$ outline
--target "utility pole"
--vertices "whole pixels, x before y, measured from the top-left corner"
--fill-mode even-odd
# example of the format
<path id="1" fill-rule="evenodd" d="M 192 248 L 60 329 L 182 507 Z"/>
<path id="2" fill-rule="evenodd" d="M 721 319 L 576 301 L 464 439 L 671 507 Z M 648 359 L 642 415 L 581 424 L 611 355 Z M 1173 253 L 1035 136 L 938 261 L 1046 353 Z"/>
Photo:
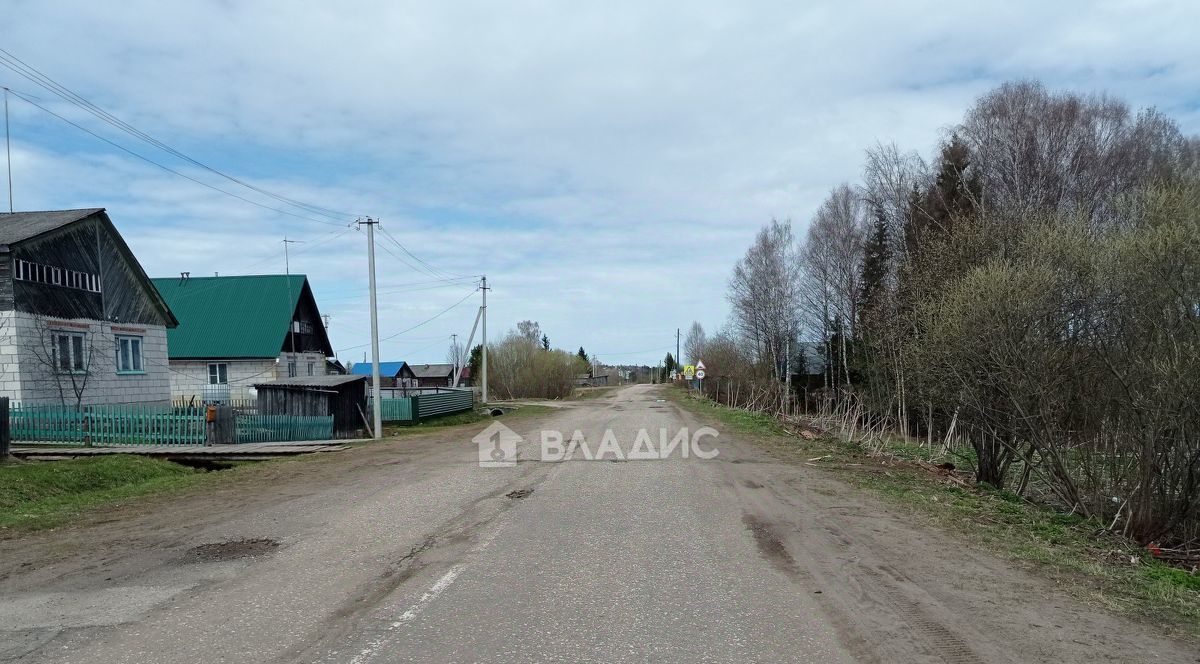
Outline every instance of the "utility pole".
<path id="1" fill-rule="evenodd" d="M 365 221 L 359 219 L 358 224 L 367 226 L 370 303 L 372 367 L 373 411 L 373 438 L 378 439 L 382 438 L 381 387 L 377 301 L 374 241 L 374 227 L 378 222 L 366 216 Z"/>
<path id="2" fill-rule="evenodd" d="M 677 328 L 677 348 L 675 358 L 674 357 L 677 372 L 681 362 L 680 353 L 680 328 Z"/>
<path id="3" fill-rule="evenodd" d="M 11 163 L 11 149 L 9 119 L 9 89 L 4 87 L 5 136 L 6 140 L 6 151 L 7 165 L 6 169 L 8 182 L 8 194 L 10 213 L 13 213 L 13 193 Z"/>
<path id="4" fill-rule="evenodd" d="M 451 333 L 452 343 L 451 347 L 454 353 L 454 363 L 452 375 L 454 379 L 454 383 L 450 387 L 457 387 L 457 383 L 458 369 L 460 365 L 462 353 L 457 344 L 457 333 Z"/>
<path id="5" fill-rule="evenodd" d="M 288 298 L 288 307 L 292 306 L 292 296 L 290 276 L 290 263 L 289 258 L 288 245 L 292 243 L 297 243 L 300 241 L 287 240 L 286 235 L 282 241 L 285 253 L 285 282 Z M 294 309 L 289 315 L 289 332 L 290 350 L 292 355 L 291 360 L 292 364 L 296 362 L 295 329 L 296 324 L 294 320 Z M 297 376 L 298 374 L 298 364 L 296 364 L 297 368 Z M 289 372 L 289 378 L 292 377 Z"/>
<path id="6" fill-rule="evenodd" d="M 482 282 L 481 286 L 482 294 L 482 305 L 481 309 L 482 315 L 482 341 L 481 360 L 482 402 L 486 404 L 488 401 L 488 383 L 487 372 L 488 368 L 487 353 L 487 305 L 486 301 L 488 288 L 486 275 L 482 275 Z"/>

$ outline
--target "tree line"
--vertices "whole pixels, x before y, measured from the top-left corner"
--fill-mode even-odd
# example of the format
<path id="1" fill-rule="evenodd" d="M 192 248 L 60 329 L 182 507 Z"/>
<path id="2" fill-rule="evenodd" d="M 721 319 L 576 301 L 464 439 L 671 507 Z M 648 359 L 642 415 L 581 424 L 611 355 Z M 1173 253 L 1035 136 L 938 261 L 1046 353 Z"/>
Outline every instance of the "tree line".
<path id="1" fill-rule="evenodd" d="M 800 236 L 788 221 L 772 221 L 759 232 L 728 280 L 729 322 L 707 337 L 697 323 L 689 336 L 689 358 L 703 357 L 708 369 L 707 394 L 730 405 L 774 411 L 787 418 L 799 413 L 872 446 L 898 439 L 920 442 L 973 468 L 977 481 L 1102 520 L 1108 528 L 1146 542 L 1190 543 L 1200 537 L 1200 184 L 1200 138 L 1183 134 L 1175 122 L 1153 109 L 1136 110 L 1114 96 L 1051 91 L 1033 80 L 1004 84 L 979 98 L 958 123 L 948 128 L 929 159 L 887 143 L 867 149 L 860 182 L 834 186 Z"/>

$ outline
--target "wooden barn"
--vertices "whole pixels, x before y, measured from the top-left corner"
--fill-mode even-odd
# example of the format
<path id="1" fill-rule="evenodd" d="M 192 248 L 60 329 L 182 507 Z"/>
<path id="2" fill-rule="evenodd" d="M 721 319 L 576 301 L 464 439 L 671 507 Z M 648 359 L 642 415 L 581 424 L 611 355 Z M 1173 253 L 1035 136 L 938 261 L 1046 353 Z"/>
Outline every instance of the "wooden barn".
<path id="1" fill-rule="evenodd" d="M 368 427 L 365 422 L 367 411 L 367 377 L 354 375 L 323 375 L 294 377 L 256 384 L 258 413 L 264 415 L 283 415 L 306 416 L 333 415 L 333 434 L 335 438 L 353 438 Z"/>

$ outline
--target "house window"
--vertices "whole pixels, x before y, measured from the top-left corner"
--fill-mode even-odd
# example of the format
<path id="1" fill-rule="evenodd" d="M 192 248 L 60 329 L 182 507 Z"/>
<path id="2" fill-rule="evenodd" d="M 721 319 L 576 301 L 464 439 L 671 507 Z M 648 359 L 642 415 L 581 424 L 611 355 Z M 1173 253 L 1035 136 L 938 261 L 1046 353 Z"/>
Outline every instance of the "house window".
<path id="1" fill-rule="evenodd" d="M 315 376 L 315 362 L 307 362 L 307 376 Z"/>
<path id="2" fill-rule="evenodd" d="M 293 321 L 293 327 L 292 332 L 300 334 L 313 334 L 313 326 L 311 322 L 305 321 Z"/>
<path id="3" fill-rule="evenodd" d="M 297 365 L 295 361 L 289 361 L 287 365 L 288 375 L 289 378 L 293 378 L 297 376 Z"/>
<path id="4" fill-rule="evenodd" d="M 142 337 L 134 336 L 117 336 L 116 363 L 118 373 L 144 373 L 144 366 L 142 351 Z"/>
<path id="5" fill-rule="evenodd" d="M 51 335 L 52 349 L 51 348 L 52 363 L 56 371 L 62 373 L 86 373 L 88 369 L 88 360 L 86 352 L 85 335 L 81 333 L 53 331 Z"/>
<path id="6" fill-rule="evenodd" d="M 228 383 L 228 365 L 225 363 L 208 363 L 209 384 L 219 384 L 223 385 Z"/>

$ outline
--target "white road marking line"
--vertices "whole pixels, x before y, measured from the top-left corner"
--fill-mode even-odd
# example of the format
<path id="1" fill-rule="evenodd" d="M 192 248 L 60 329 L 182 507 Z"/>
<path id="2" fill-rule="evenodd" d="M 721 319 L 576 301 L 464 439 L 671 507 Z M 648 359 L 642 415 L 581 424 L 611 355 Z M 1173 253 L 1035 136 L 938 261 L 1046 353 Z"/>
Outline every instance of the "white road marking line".
<path id="1" fill-rule="evenodd" d="M 446 588 L 450 586 L 463 570 L 463 565 L 457 565 L 453 567 L 425 592 L 417 602 L 400 616 L 398 620 L 392 623 L 391 628 L 395 629 L 412 620 L 421 610 L 424 606 L 438 597 Z"/>
<path id="2" fill-rule="evenodd" d="M 427 606 L 443 593 L 466 569 L 466 563 L 460 563 L 453 566 L 428 589 L 421 596 L 416 602 L 387 627 L 387 631 L 390 632 L 412 621 Z M 363 664 L 373 657 L 390 638 L 385 634 L 374 639 L 351 660 L 349 664 Z M 470 550 L 471 555 L 483 552 L 494 540 L 502 530 L 502 526 L 497 528 Z"/>

